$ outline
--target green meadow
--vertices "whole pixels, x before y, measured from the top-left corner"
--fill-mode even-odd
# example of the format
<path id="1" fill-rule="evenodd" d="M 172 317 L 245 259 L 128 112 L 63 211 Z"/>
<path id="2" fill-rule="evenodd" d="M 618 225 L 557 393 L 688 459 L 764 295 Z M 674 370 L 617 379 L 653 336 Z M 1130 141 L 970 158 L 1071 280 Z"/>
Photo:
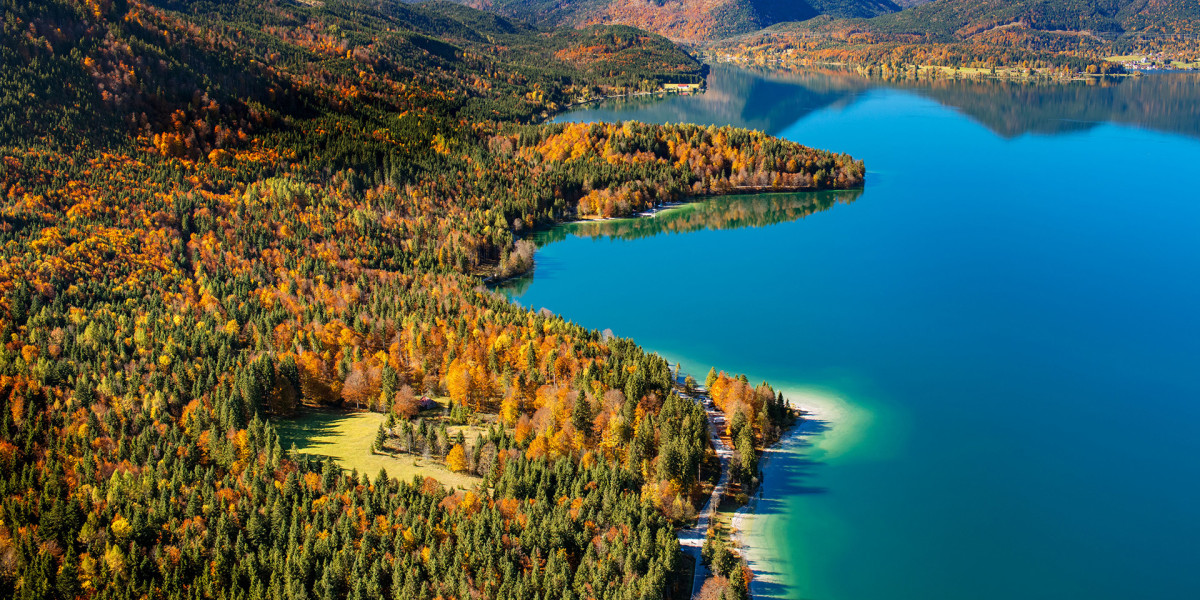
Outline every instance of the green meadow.
<path id="1" fill-rule="evenodd" d="M 478 477 L 463 473 L 454 473 L 445 468 L 441 461 L 403 453 L 389 454 L 375 453 L 372 448 L 378 429 L 386 422 L 386 415 L 372 412 L 353 412 L 333 409 L 305 408 L 302 414 L 292 419 L 282 419 L 277 422 L 283 448 L 290 449 L 294 443 L 297 450 L 315 457 L 334 458 L 345 469 L 375 477 L 382 468 L 392 477 L 410 481 L 414 476 L 431 477 L 447 486 L 470 489 L 483 480 Z M 451 434 L 461 430 L 470 439 L 477 430 L 465 427 L 450 427 Z"/>

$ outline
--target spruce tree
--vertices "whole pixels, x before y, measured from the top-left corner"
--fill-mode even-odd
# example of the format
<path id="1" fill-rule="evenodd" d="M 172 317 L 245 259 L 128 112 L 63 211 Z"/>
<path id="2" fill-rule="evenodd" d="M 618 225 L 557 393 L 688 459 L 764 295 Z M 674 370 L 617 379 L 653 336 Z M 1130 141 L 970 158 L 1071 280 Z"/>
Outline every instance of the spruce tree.
<path id="1" fill-rule="evenodd" d="M 743 471 L 742 476 L 743 482 L 748 484 L 757 473 L 757 456 L 755 451 L 753 435 L 749 427 L 744 427 L 738 435 L 736 441 L 736 449 L 739 461 Z"/>
<path id="2" fill-rule="evenodd" d="M 728 600 L 749 600 L 750 598 L 748 591 L 743 569 L 741 565 L 735 562 L 732 568 L 732 572 L 729 577 L 729 583 L 727 596 Z"/>
<path id="3" fill-rule="evenodd" d="M 593 420 L 591 407 L 583 392 L 579 392 L 576 398 L 572 411 L 571 420 L 576 431 L 586 436 L 590 436 L 592 430 Z"/>
<path id="4" fill-rule="evenodd" d="M 380 426 L 377 431 L 377 434 L 373 446 L 373 451 L 377 452 L 381 451 L 386 440 L 386 435 L 383 426 Z"/>

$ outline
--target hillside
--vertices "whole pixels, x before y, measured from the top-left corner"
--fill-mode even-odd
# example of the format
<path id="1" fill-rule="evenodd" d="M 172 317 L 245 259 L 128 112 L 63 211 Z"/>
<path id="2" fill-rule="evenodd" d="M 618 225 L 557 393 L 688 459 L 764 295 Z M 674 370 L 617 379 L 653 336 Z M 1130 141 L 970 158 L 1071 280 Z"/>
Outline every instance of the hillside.
<path id="1" fill-rule="evenodd" d="M 0 0 L 0 428 L 0 597 L 36 600 L 446 598 L 665 597 L 674 590 L 679 546 L 674 530 L 704 494 L 699 465 L 713 460 L 703 408 L 675 393 L 668 362 L 626 340 L 514 305 L 482 283 L 532 269 L 528 231 L 583 215 L 626 216 L 657 204 L 752 187 L 805 190 L 861 187 L 865 168 L 859 161 L 738 128 L 636 124 L 540 125 L 550 113 L 587 98 L 658 89 L 664 82 L 701 80 L 699 63 L 659 35 L 623 26 L 554 29 L 530 26 L 446 2 L 411 5 L 389 0 L 212 0 Z M 321 411 L 380 413 L 373 452 L 404 452 L 476 486 L 449 490 L 434 479 L 344 471 L 336 461 L 286 449 L 279 424 Z M 733 377 L 719 399 L 749 449 L 776 436 L 792 415 L 774 389 Z M 445 416 L 420 413 L 423 394 L 452 404 Z"/>
<path id="2" fill-rule="evenodd" d="M 165 0 L 125 5 L 101 0 L 83 16 L 73 4 L 4 0 L 9 7 L 0 59 L 6 68 L 0 79 L 7 94 L 0 96 L 0 143 L 22 133 L 53 131 L 71 136 L 96 135 L 102 125 L 125 131 L 129 112 L 147 120 L 137 126 L 150 134 L 177 110 L 195 114 L 197 90 L 223 114 L 273 113 L 275 117 L 306 115 L 356 99 L 377 107 L 486 118 L 524 120 L 604 88 L 653 88 L 663 81 L 699 81 L 699 64 L 664 38 L 620 26 L 546 31 L 446 2 L 413 5 L 396 2 L 329 1 L 318 11 L 275 1 L 253 8 L 239 2 L 187 3 Z M 530 89 L 542 90 L 538 99 L 522 97 Z M 99 110 L 84 115 L 82 106 Z"/>
<path id="3" fill-rule="evenodd" d="M 802 21 L 821 15 L 843 18 L 870 17 L 896 11 L 901 8 L 890 0 L 798 0 L 791 2 L 780 0 L 585 0 L 578 2 L 566 2 L 558 0 L 459 0 L 468 5 L 530 22 L 577 27 L 594 24 L 625 24 L 656 32 L 676 40 L 691 42 L 716 39 L 757 30 L 779 22 Z"/>
<path id="4" fill-rule="evenodd" d="M 1032 31 L 1088 33 L 1100 36 L 1139 32 L 1156 33 L 1194 33 L 1193 27 L 1200 16 L 1200 4 L 1186 0 L 936 0 L 899 13 L 880 16 L 861 24 L 871 31 L 895 34 L 927 34 L 964 39 L 983 34 L 993 29 L 1007 27 Z"/>
<path id="5" fill-rule="evenodd" d="M 839 19 L 823 17 L 799 23 L 781 24 L 718 44 L 724 52 L 760 60 L 811 60 L 865 64 L 932 64 L 959 67 L 991 68 L 999 66 L 1054 70 L 1106 72 L 1119 67 L 1104 60 L 1112 55 L 1146 55 L 1188 63 L 1200 56 L 1200 4 L 1186 0 L 937 0 L 904 10 L 867 19 Z"/>

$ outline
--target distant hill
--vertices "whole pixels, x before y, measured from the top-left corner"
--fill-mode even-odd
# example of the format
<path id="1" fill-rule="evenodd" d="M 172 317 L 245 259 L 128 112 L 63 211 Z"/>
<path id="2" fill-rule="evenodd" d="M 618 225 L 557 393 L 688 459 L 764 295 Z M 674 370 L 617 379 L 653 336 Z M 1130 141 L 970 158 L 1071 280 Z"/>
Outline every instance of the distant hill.
<path id="1" fill-rule="evenodd" d="M 1152 32 L 1158 34 L 1196 34 L 1200 13 L 1200 3 L 1195 0 L 936 0 L 923 3 L 903 11 L 880 15 L 869 19 L 837 19 L 810 24 L 823 29 L 850 28 L 885 34 L 912 34 L 963 39 L 988 33 L 996 29 L 1008 29 L 1053 32 L 1085 32 L 1101 36 L 1112 36 L 1135 32 Z"/>
<path id="2" fill-rule="evenodd" d="M 836 18 L 868 18 L 901 10 L 901 6 L 891 0 L 582 0 L 455 0 L 467 5 L 538 24 L 580 26 L 595 24 L 627 24 L 658 33 L 675 40 L 692 42 L 717 39 L 758 30 L 776 23 L 807 20 L 823 14 Z"/>
<path id="3" fill-rule="evenodd" d="M 594 90 L 700 80 L 701 64 L 663 37 L 620 25 L 554 29 L 540 28 L 446 1 L 405 4 L 395 0 L 329 0 L 317 6 L 283 0 L 227 0 L 223 3 L 168 0 L 127 3 L 101 2 L 121 18 L 64 8 L 62 0 L 46 4 L 13 1 L 34 17 L 18 12 L 0 12 L 10 22 L 28 24 L 0 31 L 0 145 L 37 132 L 59 136 L 97 135 L 115 124 L 118 136 L 127 134 L 130 113 L 138 115 L 137 126 L 147 137 L 173 125 L 175 111 L 198 115 L 193 98 L 198 88 L 226 112 L 251 121 L 248 115 L 272 112 L 278 120 L 326 110 L 344 103 L 346 93 L 378 98 L 393 111 L 419 110 L 473 117 L 525 121 Z M 125 17 L 162 20 L 155 28 L 123 26 Z M 190 18 L 221 33 L 220 44 L 208 40 Z M 543 91 L 537 99 L 523 96 L 534 87 Z M 192 150 L 210 149 L 202 139 Z M 314 31 L 317 22 L 330 29 Z"/>
<path id="4" fill-rule="evenodd" d="M 936 0 L 899 11 L 868 18 L 838 18 L 823 16 L 800 22 L 779 23 L 755 32 L 721 40 L 713 46 L 717 51 L 757 62 L 811 61 L 866 65 L 917 64 L 980 68 L 1015 67 L 1025 70 L 1102 74 L 1122 69 L 1106 59 L 1115 56 L 1149 57 L 1159 63 L 1196 64 L 1200 57 L 1200 3 L 1195 0 Z"/>

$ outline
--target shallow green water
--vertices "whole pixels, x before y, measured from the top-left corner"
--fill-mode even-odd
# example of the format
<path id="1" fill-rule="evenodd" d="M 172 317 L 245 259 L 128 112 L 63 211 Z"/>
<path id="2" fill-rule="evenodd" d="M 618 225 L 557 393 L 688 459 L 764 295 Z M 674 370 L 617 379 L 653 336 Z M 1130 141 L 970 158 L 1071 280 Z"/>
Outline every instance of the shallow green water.
<path id="1" fill-rule="evenodd" d="M 883 86 L 841 75 L 767 76 L 717 68 L 704 95 L 593 108 L 568 115 L 567 120 L 622 119 L 724 123 L 754 127 L 817 147 L 852 153 L 869 167 L 862 192 L 718 199 L 646 220 L 560 229 L 545 237 L 533 277 L 507 289 L 524 306 L 549 308 L 585 325 L 629 336 L 701 376 L 711 365 L 770 381 L 797 400 L 821 405 L 832 418 L 827 429 L 776 463 L 779 471 L 766 483 L 760 530 L 772 540 L 777 583 L 765 587 L 769 596 L 818 599 L 1200 598 L 1200 201 L 1200 117 L 1195 78 L 1145 79 L 1110 87 L 1024 88 L 1009 85 Z"/>

